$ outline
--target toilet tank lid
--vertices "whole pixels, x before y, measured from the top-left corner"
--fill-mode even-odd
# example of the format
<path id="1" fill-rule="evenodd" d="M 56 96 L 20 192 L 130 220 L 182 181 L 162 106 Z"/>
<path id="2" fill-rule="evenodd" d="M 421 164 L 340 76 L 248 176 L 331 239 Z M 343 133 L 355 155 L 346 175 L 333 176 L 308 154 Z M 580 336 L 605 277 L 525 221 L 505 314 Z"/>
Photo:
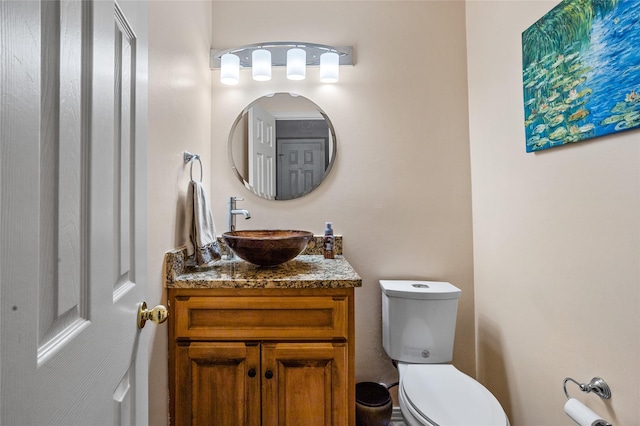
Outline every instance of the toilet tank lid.
<path id="1" fill-rule="evenodd" d="M 460 298 L 461 290 L 450 283 L 446 282 L 413 280 L 380 280 L 380 286 L 384 294 L 390 297 L 395 297 L 411 299 L 455 299 Z"/>

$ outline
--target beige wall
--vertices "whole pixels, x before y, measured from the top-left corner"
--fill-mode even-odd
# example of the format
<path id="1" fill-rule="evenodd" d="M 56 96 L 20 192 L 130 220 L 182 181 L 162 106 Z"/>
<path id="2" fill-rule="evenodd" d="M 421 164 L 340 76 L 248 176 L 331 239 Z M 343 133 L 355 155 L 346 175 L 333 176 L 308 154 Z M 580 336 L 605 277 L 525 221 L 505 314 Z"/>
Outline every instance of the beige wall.
<path id="1" fill-rule="evenodd" d="M 465 41 L 465 5 L 461 2 L 219 2 L 155 1 L 150 4 L 149 253 L 150 304 L 162 301 L 160 267 L 164 251 L 181 244 L 182 206 L 188 179 L 180 157 L 185 149 L 201 154 L 219 232 L 225 228 L 226 197 L 240 195 L 253 217 L 248 223 L 239 218 L 239 227 L 296 227 L 321 233 L 328 219 L 345 239 L 345 255 L 362 276 L 364 287 L 356 290 L 357 380 L 394 381 L 395 377 L 380 343 L 380 302 L 378 278 L 423 278 L 448 280 L 462 288 L 454 362 L 464 371 L 475 375 L 474 320 L 477 327 L 478 374 L 504 404 L 514 425 L 572 425 L 563 412 L 562 379 L 567 375 L 583 381 L 599 374 L 610 383 L 614 396 L 606 405 L 596 397 L 575 394 L 618 425 L 637 425 L 640 375 L 639 269 L 640 155 L 635 131 L 534 154 L 525 154 L 522 127 L 519 33 L 554 6 L 554 1 L 472 1 L 467 4 Z M 330 115 L 338 136 L 337 162 L 328 180 L 315 192 L 299 200 L 269 203 L 248 193 L 233 176 L 227 158 L 227 135 L 237 115 L 251 100 L 272 91 L 296 91 L 313 100 Z M 341 69 L 341 81 L 334 85 L 317 84 L 317 69 L 310 69 L 306 82 L 288 82 L 278 68 L 271 83 L 253 83 L 245 71 L 241 85 L 231 88 L 218 83 L 219 72 L 208 70 L 209 48 L 285 39 L 299 39 L 331 44 L 353 44 L 356 52 L 356 67 Z M 159 425 L 166 421 L 166 328 L 157 328 L 150 365 L 150 424 Z M 473 184 L 476 315 L 474 311 L 471 199 L 471 175 Z M 467 115 L 467 43 L 468 47 L 470 120 Z M 470 166 L 468 122 L 471 127 L 471 160 Z"/>
<path id="2" fill-rule="evenodd" d="M 241 205 L 253 214 L 250 222 L 239 219 L 238 228 L 300 228 L 322 233 L 325 221 L 333 221 L 336 233 L 344 235 L 346 256 L 363 278 L 363 288 L 356 289 L 357 380 L 396 381 L 396 373 L 381 348 L 379 279 L 400 278 L 448 280 L 462 288 L 454 362 L 465 372 L 475 374 L 473 311 L 470 168 L 468 147 L 464 4 L 457 2 L 154 2 L 150 4 L 149 277 L 153 304 L 166 297 L 160 286 L 162 253 L 182 243 L 178 233 L 183 221 L 181 206 L 188 180 L 180 159 L 184 149 L 201 154 L 218 232 L 225 229 L 226 198 L 232 195 L 245 197 Z M 228 163 L 227 136 L 238 113 L 255 98 L 273 91 L 295 91 L 313 100 L 330 115 L 338 137 L 337 161 L 330 176 L 317 191 L 298 200 L 274 203 L 254 197 L 236 179 Z M 341 82 L 333 85 L 318 84 L 318 69 L 310 69 L 305 82 L 289 82 L 280 68 L 270 83 L 255 83 L 242 71 L 243 81 L 236 88 L 219 84 L 219 72 L 208 70 L 209 46 L 230 47 L 263 40 L 306 40 L 327 44 L 349 44 L 355 47 L 357 66 L 341 69 Z M 153 425 L 165 424 L 167 411 L 166 328 L 159 327 L 155 337 L 150 366 L 150 418 Z"/>
<path id="3" fill-rule="evenodd" d="M 567 375 L 583 382 L 600 375 L 611 385 L 613 396 L 607 403 L 594 395 L 583 395 L 574 384 L 569 386 L 569 391 L 616 425 L 637 425 L 640 418 L 640 226 L 640 148 L 637 130 L 531 154 L 525 153 L 521 76 L 521 33 L 559 2 L 555 1 L 468 1 L 466 11 L 469 78 L 470 136 L 473 191 L 473 211 L 476 318 L 479 378 L 489 386 L 506 408 L 514 425 L 574 425 L 562 410 L 565 399 L 561 383 Z"/>
<path id="4" fill-rule="evenodd" d="M 148 206 L 149 210 L 148 237 L 149 293 L 147 303 L 151 306 L 166 301 L 166 291 L 162 288 L 161 267 L 164 252 L 183 243 L 182 230 L 184 223 L 183 207 L 189 179 L 189 167 L 183 167 L 182 154 L 184 150 L 201 154 L 204 166 L 204 182 L 208 182 L 212 172 L 209 160 L 211 149 L 211 72 L 209 68 L 209 52 L 211 36 L 211 3 L 207 1 L 151 1 L 149 7 L 149 187 Z M 149 425 L 166 425 L 168 416 L 167 347 L 167 325 L 155 326 L 150 354 L 149 391 L 150 408 Z M 194 167 L 194 178 L 199 178 L 199 167 L 196 163 Z"/>
<path id="5" fill-rule="evenodd" d="M 299 40 L 328 44 L 355 46 L 356 66 L 341 68 L 340 82 L 332 85 L 318 83 L 318 69 L 308 69 L 305 82 L 286 81 L 283 68 L 274 69 L 272 82 L 252 82 L 249 70 L 242 70 L 239 86 L 223 86 L 219 81 L 219 71 L 212 71 L 212 160 L 206 164 L 212 171 L 211 189 L 214 219 L 220 229 L 225 225 L 226 197 L 233 195 L 246 198 L 239 204 L 253 215 L 249 222 L 238 218 L 238 228 L 299 228 L 322 234 L 325 221 L 333 221 L 335 232 L 344 236 L 346 257 L 363 278 L 363 287 L 356 290 L 356 380 L 396 381 L 396 373 L 382 349 L 379 279 L 405 278 L 447 280 L 462 288 L 454 361 L 462 370 L 475 375 L 473 308 L 470 174 L 468 145 L 464 2 L 331 2 L 213 1 L 213 47 L 225 48 L 262 41 Z M 329 178 L 314 192 L 298 200 L 276 202 L 263 200 L 246 191 L 231 172 L 227 156 L 227 136 L 237 115 L 253 100 L 269 92 L 294 91 L 316 102 L 330 116 L 337 135 L 337 158 Z"/>
<path id="6" fill-rule="evenodd" d="M 250 222 L 239 221 L 239 227 L 298 227 L 320 233 L 326 220 L 333 221 L 337 232 L 344 235 L 346 256 L 365 280 L 357 293 L 357 380 L 395 380 L 395 374 L 381 348 L 378 278 L 425 278 L 449 280 L 463 289 L 454 361 L 461 369 L 474 375 L 474 315 L 470 175 L 472 169 L 478 376 L 499 397 L 515 425 L 572 425 L 562 411 L 562 380 L 566 375 L 585 381 L 599 374 L 612 386 L 613 398 L 609 403 L 569 390 L 618 425 L 638 424 L 640 348 L 639 313 L 639 150 L 635 131 L 534 154 L 525 154 L 522 125 L 520 62 L 520 33 L 557 3 L 540 1 L 471 1 L 466 5 L 470 120 L 467 115 L 464 5 L 460 2 L 319 2 L 282 3 L 153 1 L 150 6 L 149 244 L 149 304 L 164 300 L 160 272 L 163 252 L 181 243 L 182 205 L 188 179 L 180 157 L 185 149 L 201 154 L 219 231 L 225 227 L 224 208 L 228 195 L 245 196 L 244 206 L 254 214 Z M 328 180 L 315 192 L 299 200 L 273 203 L 255 198 L 236 181 L 227 161 L 226 138 L 235 117 L 251 100 L 271 91 L 296 91 L 314 100 L 331 116 L 338 138 L 337 164 Z M 207 64 L 210 43 L 224 47 L 265 40 L 301 39 L 331 44 L 354 44 L 357 66 L 341 69 L 341 82 L 333 86 L 316 84 L 317 70 L 310 70 L 306 82 L 288 82 L 277 69 L 270 83 L 253 83 L 244 72 L 244 81 L 237 87 L 221 86 Z M 167 411 L 166 328 L 157 328 L 150 359 L 150 425 L 165 424 Z M 472 168 L 469 163 L 467 124 L 470 123 Z"/>

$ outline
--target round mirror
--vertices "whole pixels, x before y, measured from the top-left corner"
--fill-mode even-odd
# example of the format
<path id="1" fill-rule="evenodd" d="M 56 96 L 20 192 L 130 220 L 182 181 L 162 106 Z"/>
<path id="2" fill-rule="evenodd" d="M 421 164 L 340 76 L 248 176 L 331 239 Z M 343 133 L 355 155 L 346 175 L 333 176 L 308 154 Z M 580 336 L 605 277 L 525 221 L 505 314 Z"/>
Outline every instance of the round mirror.
<path id="1" fill-rule="evenodd" d="M 298 198 L 309 193 L 319 186 L 329 173 L 334 161 L 336 152 L 336 139 L 333 127 L 328 117 L 318 106 L 307 98 L 290 93 L 276 93 L 256 99 L 240 113 L 231 130 L 229 137 L 229 157 L 233 170 L 245 187 L 260 197 L 273 200 L 286 200 Z"/>

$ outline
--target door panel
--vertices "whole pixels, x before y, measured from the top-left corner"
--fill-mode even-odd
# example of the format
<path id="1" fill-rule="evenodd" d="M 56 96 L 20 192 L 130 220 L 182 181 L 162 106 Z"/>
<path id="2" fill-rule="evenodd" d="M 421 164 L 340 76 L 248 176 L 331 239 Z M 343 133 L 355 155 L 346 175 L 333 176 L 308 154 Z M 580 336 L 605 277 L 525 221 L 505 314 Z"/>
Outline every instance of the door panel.
<path id="1" fill-rule="evenodd" d="M 39 289 L 38 308 L 39 313 L 38 356 L 39 363 L 56 350 L 67 336 L 72 336 L 75 330 L 87 324 L 86 278 L 86 246 L 82 240 L 81 229 L 86 220 L 86 193 L 82 184 L 86 152 L 83 148 L 82 134 L 88 124 L 81 107 L 83 99 L 73 93 L 82 93 L 82 82 L 81 39 L 60 37 L 62 33 L 80 33 L 82 29 L 82 9 L 80 3 L 72 3 L 64 7 L 58 2 L 47 2 L 43 5 L 42 24 L 44 36 L 53 40 L 42 59 L 40 142 L 40 180 L 32 183 L 38 186 L 42 211 L 39 221 L 40 235 Z"/>
<path id="2" fill-rule="evenodd" d="M 249 168 L 249 183 L 260 196 L 275 200 L 276 190 L 276 167 L 275 122 L 275 118 L 266 111 L 256 105 L 250 108 L 248 112 Z"/>
<path id="3" fill-rule="evenodd" d="M 346 343 L 263 343 L 262 353 L 263 383 L 262 393 L 263 415 L 263 425 L 309 426 L 313 425 L 324 426 L 348 424 L 348 420 L 345 416 L 348 411 L 346 407 L 348 396 L 346 383 L 347 349 Z"/>
<path id="4" fill-rule="evenodd" d="M 49 1 L 35 2 L 2 2 L 3 25 L 2 86 L 2 131 L 0 225 L 2 231 L 0 263 L 1 294 L 0 423 L 27 425 L 146 424 L 147 336 L 136 329 L 137 304 L 144 300 L 146 284 L 146 167 L 145 163 L 146 145 L 146 5 L 142 2 L 82 1 Z M 130 49 L 117 49 L 117 11 L 132 33 L 126 42 Z"/>
<path id="5" fill-rule="evenodd" d="M 327 143 L 326 139 L 322 138 L 308 138 L 306 139 L 277 139 L 277 146 L 279 162 L 277 169 L 277 198 L 282 200 L 287 199 L 297 198 L 309 192 L 320 183 L 325 171 L 326 157 L 325 147 Z"/>
<path id="6" fill-rule="evenodd" d="M 194 342 L 184 346 L 177 346 L 176 351 L 176 377 L 180 378 L 177 393 L 171 396 L 177 401 L 173 424 L 178 426 L 183 425 L 252 426 L 260 426 L 260 348 L 258 344 L 252 344 L 225 342 Z M 249 374 L 251 368 L 255 374 Z"/>
<path id="7" fill-rule="evenodd" d="M 131 236 L 133 223 L 130 213 L 132 206 L 132 198 L 135 194 L 132 177 L 134 154 L 136 146 L 135 131 L 135 120 L 136 116 L 135 105 L 136 83 L 134 78 L 136 74 L 136 39 L 133 29 L 119 6 L 115 7 L 114 73 L 115 96 L 114 103 L 114 122 L 115 126 L 114 137 L 115 178 L 113 191 L 114 195 L 113 212 L 116 242 L 115 246 L 116 254 L 113 273 L 114 291 L 113 301 L 135 283 L 135 258 L 132 252 L 132 241 Z"/>
<path id="8" fill-rule="evenodd" d="M 113 425 L 119 425 L 126 426 L 135 425 L 135 370 L 135 366 L 131 366 L 119 382 L 113 394 L 114 421 Z"/>

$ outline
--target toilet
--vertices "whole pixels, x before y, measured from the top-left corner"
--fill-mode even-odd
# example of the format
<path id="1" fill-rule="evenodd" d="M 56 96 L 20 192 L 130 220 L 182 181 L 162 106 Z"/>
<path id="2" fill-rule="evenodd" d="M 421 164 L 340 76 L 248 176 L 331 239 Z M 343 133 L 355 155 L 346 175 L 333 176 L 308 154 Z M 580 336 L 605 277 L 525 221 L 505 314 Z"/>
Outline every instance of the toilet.
<path id="1" fill-rule="evenodd" d="M 382 321 L 383 347 L 390 358 L 397 362 L 399 376 L 398 397 L 400 408 L 407 424 L 413 426 L 509 426 L 509 421 L 499 402 L 484 386 L 452 365 L 452 359 L 458 300 L 462 291 L 448 282 L 404 280 L 381 280 L 382 300 Z"/>

